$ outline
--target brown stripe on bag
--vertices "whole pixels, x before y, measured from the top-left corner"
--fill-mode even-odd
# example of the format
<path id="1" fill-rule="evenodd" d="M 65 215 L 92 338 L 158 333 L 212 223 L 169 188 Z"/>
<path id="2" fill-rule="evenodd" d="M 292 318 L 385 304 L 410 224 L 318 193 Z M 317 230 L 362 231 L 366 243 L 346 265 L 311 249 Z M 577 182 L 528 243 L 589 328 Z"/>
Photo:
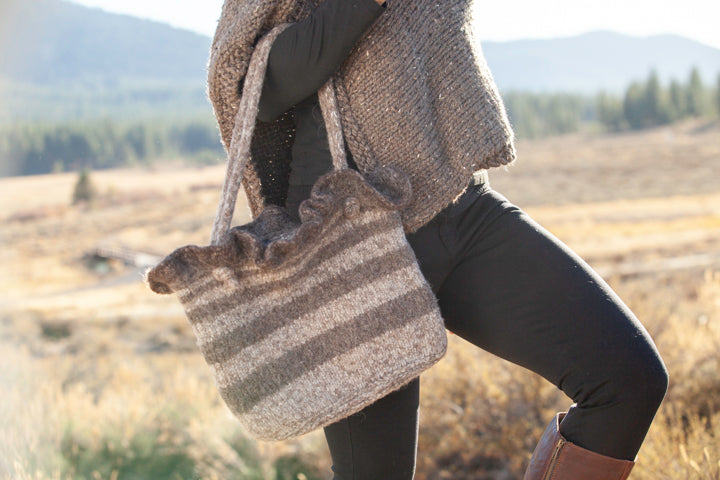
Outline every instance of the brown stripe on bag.
<path id="1" fill-rule="evenodd" d="M 270 271 L 258 272 L 258 275 L 248 275 L 247 280 L 255 285 L 242 292 L 243 298 L 251 298 L 279 288 L 286 288 L 299 278 L 306 277 L 309 271 L 319 267 L 323 263 L 331 261 L 336 256 L 374 236 L 390 234 L 397 229 L 396 219 L 388 216 L 383 216 L 377 220 L 358 228 L 348 229 L 344 234 L 327 245 L 320 243 L 319 252 L 307 252 L 305 256 L 307 261 L 292 267 L 284 268 L 281 274 L 276 276 Z M 238 306 L 238 293 L 234 292 L 230 295 L 199 294 L 192 298 L 186 298 L 182 299 L 190 323 L 213 321 L 215 316 L 220 315 Z M 210 283 L 208 288 L 219 289 L 219 283 Z M 263 283 L 257 283 L 257 279 L 261 279 Z M 238 281 L 242 283 L 243 279 L 239 277 Z M 208 315 L 208 311 L 212 311 L 212 315 Z"/>
<path id="2" fill-rule="evenodd" d="M 324 305 L 379 278 L 385 277 L 399 270 L 414 265 L 414 259 L 406 253 L 405 249 L 399 249 L 382 255 L 366 261 L 347 274 L 352 278 L 338 286 L 338 278 L 331 278 L 319 284 L 312 291 L 297 297 L 291 302 L 279 306 L 270 310 L 263 315 L 255 317 L 253 325 L 241 325 L 220 338 L 216 338 L 207 343 L 198 345 L 203 355 L 208 363 L 218 363 L 225 362 L 244 349 L 260 341 L 275 331 L 286 326 L 288 322 L 310 313 Z"/>
<path id="3" fill-rule="evenodd" d="M 253 373 L 244 380 L 225 388 L 220 388 L 221 395 L 226 399 L 236 415 L 243 414 L 265 398 L 279 390 L 307 372 L 344 353 L 365 343 L 386 332 L 403 326 L 429 312 L 416 312 L 418 305 L 418 297 L 428 297 L 427 288 L 418 288 L 379 306 L 352 320 L 315 337 L 303 345 L 286 353 L 276 360 L 265 365 Z M 426 299 L 421 305 L 427 305 L 427 301 L 433 299 Z"/>

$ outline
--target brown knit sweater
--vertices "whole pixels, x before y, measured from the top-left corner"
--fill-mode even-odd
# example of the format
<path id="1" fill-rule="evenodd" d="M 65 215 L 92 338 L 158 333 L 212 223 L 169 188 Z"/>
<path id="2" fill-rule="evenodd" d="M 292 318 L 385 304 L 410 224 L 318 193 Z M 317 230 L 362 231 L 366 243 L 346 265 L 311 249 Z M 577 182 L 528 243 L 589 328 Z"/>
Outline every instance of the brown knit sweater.
<path id="1" fill-rule="evenodd" d="M 396 167 L 409 175 L 414 197 L 402 213 L 406 232 L 417 230 L 463 192 L 473 171 L 511 163 L 515 157 L 512 132 L 501 100 L 476 38 L 472 23 L 476 0 L 388 0 L 387 10 L 358 43 L 336 75 L 336 86 L 345 138 L 359 170 L 364 173 L 379 165 Z M 209 91 L 225 147 L 229 146 L 240 96 L 237 86 L 244 77 L 253 48 L 258 38 L 275 25 L 304 18 L 317 4 L 318 0 L 226 0 L 213 43 L 209 65 Z M 285 204 L 293 138 L 292 109 L 274 122 L 258 122 L 253 140 L 252 157 L 245 171 L 243 183 L 254 218 L 268 204 Z"/>

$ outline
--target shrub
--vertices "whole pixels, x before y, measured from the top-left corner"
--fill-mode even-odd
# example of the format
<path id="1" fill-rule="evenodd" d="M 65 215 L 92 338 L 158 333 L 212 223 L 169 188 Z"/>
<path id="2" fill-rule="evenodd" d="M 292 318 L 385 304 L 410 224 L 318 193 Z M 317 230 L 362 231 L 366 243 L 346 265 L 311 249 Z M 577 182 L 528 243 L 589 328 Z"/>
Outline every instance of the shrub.
<path id="1" fill-rule="evenodd" d="M 96 191 L 91 181 L 88 170 L 84 169 L 78 174 L 78 179 L 75 185 L 72 198 L 72 204 L 75 205 L 81 203 L 90 203 L 95 199 Z"/>

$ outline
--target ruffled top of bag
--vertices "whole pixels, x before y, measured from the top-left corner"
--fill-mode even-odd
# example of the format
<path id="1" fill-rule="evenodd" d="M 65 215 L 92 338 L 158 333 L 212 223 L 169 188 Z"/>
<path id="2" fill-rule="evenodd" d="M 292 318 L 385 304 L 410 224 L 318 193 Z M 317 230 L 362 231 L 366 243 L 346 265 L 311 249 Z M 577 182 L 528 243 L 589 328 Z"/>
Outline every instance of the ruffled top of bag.
<path id="1" fill-rule="evenodd" d="M 364 178 L 358 172 L 348 169 L 331 172 L 320 178 L 314 186 L 310 197 L 301 204 L 299 209 L 300 223 L 294 221 L 284 208 L 270 205 L 251 223 L 230 229 L 219 245 L 202 247 L 192 245 L 179 248 L 166 257 L 162 262 L 147 272 L 146 281 L 154 292 L 161 294 L 170 294 L 190 285 L 218 268 L 229 268 L 241 276 L 243 270 L 251 271 L 281 267 L 297 258 L 295 253 L 316 242 L 326 226 L 340 215 L 350 219 L 363 212 L 371 210 L 388 211 L 400 211 L 412 198 L 411 184 L 407 177 L 395 169 L 380 166 Z"/>

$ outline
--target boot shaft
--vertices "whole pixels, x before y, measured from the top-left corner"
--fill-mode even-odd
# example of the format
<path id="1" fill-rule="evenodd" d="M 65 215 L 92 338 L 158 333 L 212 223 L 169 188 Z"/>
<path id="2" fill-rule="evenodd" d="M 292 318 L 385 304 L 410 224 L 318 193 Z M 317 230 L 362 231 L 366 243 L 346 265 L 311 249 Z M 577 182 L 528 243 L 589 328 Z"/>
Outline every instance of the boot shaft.
<path id="1" fill-rule="evenodd" d="M 566 413 L 560 413 L 552 420 L 543 434 L 533 454 L 532 458 L 524 476 L 524 480 L 626 480 L 634 465 L 632 461 L 617 459 L 599 454 L 583 448 L 568 441 L 559 433 L 559 426 Z"/>

